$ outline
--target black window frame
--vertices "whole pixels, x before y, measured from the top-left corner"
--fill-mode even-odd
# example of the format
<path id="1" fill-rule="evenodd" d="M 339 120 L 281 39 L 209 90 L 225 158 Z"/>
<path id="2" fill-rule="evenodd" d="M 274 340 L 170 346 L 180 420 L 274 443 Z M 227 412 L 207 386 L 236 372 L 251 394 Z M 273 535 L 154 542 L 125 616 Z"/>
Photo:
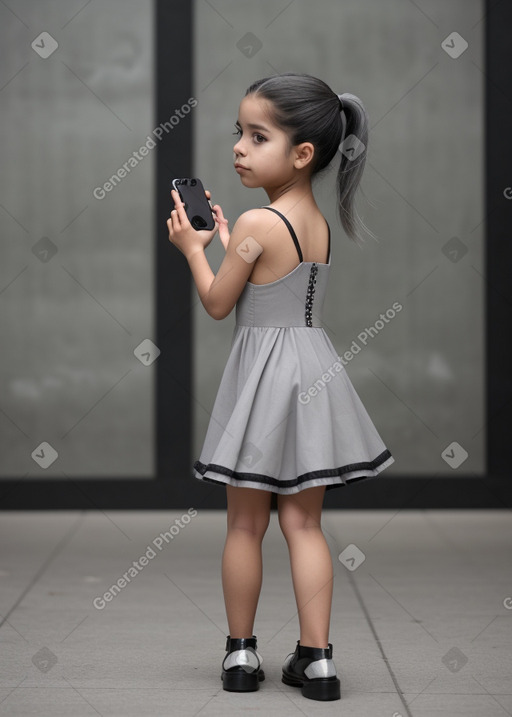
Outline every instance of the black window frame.
<path id="1" fill-rule="evenodd" d="M 504 191 L 512 182 L 505 158 L 512 156 L 512 138 L 509 130 L 511 102 L 507 93 L 512 84 L 512 64 L 510 60 L 508 28 L 512 27 L 512 4 L 485 0 L 485 68 L 485 242 L 485 318 L 486 423 L 482 429 L 486 435 L 487 469 L 484 476 L 457 475 L 449 467 L 437 474 L 411 478 L 393 474 L 393 466 L 380 477 L 326 492 L 325 507 L 340 509 L 511 509 L 512 491 L 505 451 L 512 434 L 512 342 L 507 340 L 512 303 L 510 273 L 512 255 L 511 208 Z M 65 475 L 52 479 L 26 477 L 0 479 L 0 510 L 85 509 L 135 509 L 222 508 L 226 506 L 225 491 L 220 486 L 201 484 L 192 476 L 193 392 L 193 300 L 197 294 L 185 258 L 169 245 L 165 222 L 170 210 L 169 187 L 172 176 L 191 176 L 193 125 L 189 115 L 188 120 L 180 122 L 156 149 L 155 241 L 156 271 L 155 301 L 156 317 L 156 343 L 162 352 L 155 363 L 156 451 L 156 477 L 152 479 L 74 478 Z M 193 96 L 193 3 L 155 0 L 155 126 L 169 117 L 175 109 Z M 275 494 L 271 506 L 277 507 Z"/>

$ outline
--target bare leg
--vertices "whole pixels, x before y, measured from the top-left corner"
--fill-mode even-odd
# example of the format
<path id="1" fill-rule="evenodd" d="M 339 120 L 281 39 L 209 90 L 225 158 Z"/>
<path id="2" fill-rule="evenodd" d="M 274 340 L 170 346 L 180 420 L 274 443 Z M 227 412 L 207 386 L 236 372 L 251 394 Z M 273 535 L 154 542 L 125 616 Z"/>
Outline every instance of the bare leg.
<path id="1" fill-rule="evenodd" d="M 262 583 L 262 541 L 270 520 L 271 493 L 260 489 L 240 488 L 227 485 L 226 490 L 228 507 L 227 520 L 227 536 L 222 558 L 222 582 L 230 638 L 244 638 L 253 636 L 255 616 Z"/>
<path id="2" fill-rule="evenodd" d="M 300 645 L 313 647 L 328 648 L 328 641 L 333 589 L 333 567 L 330 551 L 321 528 L 321 512 L 325 490 L 324 486 L 304 490 L 294 495 L 278 495 L 279 523 L 289 549 L 293 584 L 297 606 L 300 626 Z"/>

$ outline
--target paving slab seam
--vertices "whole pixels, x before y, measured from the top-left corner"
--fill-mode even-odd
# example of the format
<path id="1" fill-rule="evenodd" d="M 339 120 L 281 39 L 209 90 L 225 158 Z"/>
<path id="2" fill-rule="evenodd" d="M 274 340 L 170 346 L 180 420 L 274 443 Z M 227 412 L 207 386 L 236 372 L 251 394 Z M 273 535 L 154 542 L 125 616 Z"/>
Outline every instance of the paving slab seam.
<path id="1" fill-rule="evenodd" d="M 412 713 L 401 689 L 391 666 L 385 653 L 381 642 L 365 604 L 353 575 L 348 572 L 348 577 L 357 599 L 366 619 L 368 625 L 373 635 L 383 659 L 385 663 L 398 695 L 405 711 L 407 717 L 413 717 Z"/>
<path id="2" fill-rule="evenodd" d="M 67 542 L 69 542 L 83 522 L 88 511 L 82 509 L 81 514 L 70 528 L 64 535 L 54 548 L 46 560 L 8 611 L 2 618 L 0 622 L 0 630 L 11 615 L 22 602 L 25 597 L 36 584 L 42 575 Z"/>

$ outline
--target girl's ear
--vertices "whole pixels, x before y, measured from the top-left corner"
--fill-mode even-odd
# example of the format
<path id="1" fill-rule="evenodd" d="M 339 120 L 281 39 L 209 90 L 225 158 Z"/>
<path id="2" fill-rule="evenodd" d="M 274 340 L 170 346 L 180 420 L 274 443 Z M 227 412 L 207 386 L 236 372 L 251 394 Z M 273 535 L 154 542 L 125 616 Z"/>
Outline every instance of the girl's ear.
<path id="1" fill-rule="evenodd" d="M 309 142 L 305 142 L 298 145 L 294 148 L 296 157 L 294 162 L 294 166 L 298 169 L 301 169 L 308 165 L 312 160 L 314 155 L 314 145 Z"/>

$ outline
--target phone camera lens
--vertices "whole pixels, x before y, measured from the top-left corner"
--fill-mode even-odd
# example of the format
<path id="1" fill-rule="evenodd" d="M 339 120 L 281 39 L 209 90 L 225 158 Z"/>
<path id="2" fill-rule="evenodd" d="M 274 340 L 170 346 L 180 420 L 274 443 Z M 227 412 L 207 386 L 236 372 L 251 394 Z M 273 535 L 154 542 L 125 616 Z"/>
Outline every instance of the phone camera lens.
<path id="1" fill-rule="evenodd" d="M 192 179 L 191 182 L 191 186 L 196 186 L 197 183 L 195 179 Z"/>
<path id="2" fill-rule="evenodd" d="M 191 223 L 194 228 L 194 229 L 198 230 L 203 229 L 207 226 L 207 223 L 204 218 L 198 215 L 195 215 L 192 219 Z"/>

